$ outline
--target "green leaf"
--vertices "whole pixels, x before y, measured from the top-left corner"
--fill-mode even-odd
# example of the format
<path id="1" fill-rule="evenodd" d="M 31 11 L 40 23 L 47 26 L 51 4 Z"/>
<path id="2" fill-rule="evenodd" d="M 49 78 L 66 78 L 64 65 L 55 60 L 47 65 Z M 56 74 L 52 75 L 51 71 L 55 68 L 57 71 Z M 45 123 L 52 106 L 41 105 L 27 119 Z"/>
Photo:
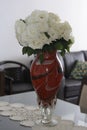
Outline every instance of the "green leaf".
<path id="1" fill-rule="evenodd" d="M 27 47 L 23 47 L 22 49 L 22 53 L 25 54 L 26 54 L 27 50 Z"/>
<path id="2" fill-rule="evenodd" d="M 42 52 L 39 56 L 40 63 L 42 64 L 44 60 L 44 57 Z"/>
<path id="3" fill-rule="evenodd" d="M 63 57 L 66 51 L 64 50 L 63 49 L 60 53 Z"/>
<path id="4" fill-rule="evenodd" d="M 34 52 L 34 54 L 38 54 L 42 52 L 42 50 L 40 49 L 35 49 Z"/>
<path id="5" fill-rule="evenodd" d="M 21 21 L 25 23 L 26 23 L 25 20 L 21 19 L 19 20 Z"/>
<path id="6" fill-rule="evenodd" d="M 23 54 L 27 54 L 29 56 L 33 54 L 34 52 L 34 50 L 32 48 L 28 47 L 23 47 L 22 52 Z"/>
<path id="7" fill-rule="evenodd" d="M 50 52 L 54 50 L 59 50 L 61 54 L 62 55 L 63 55 L 67 52 L 70 52 L 70 48 L 73 43 L 70 39 L 67 41 L 63 38 L 59 39 L 57 39 L 53 41 L 49 44 L 45 44 L 42 49 L 33 49 L 30 47 L 29 46 L 23 47 L 22 52 L 23 54 L 27 54 L 29 56 L 33 54 L 39 54 L 40 56 L 40 63 L 42 63 L 44 59 L 43 53 L 46 52 Z M 50 37 L 48 33 L 46 32 L 43 33 L 49 38 Z"/>
<path id="8" fill-rule="evenodd" d="M 49 40 L 50 36 L 47 32 L 44 32 L 45 35 Z"/>
<path id="9" fill-rule="evenodd" d="M 45 51 L 49 51 L 50 46 L 47 44 L 44 45 L 42 50 Z"/>
<path id="10" fill-rule="evenodd" d="M 54 46 L 56 46 L 54 47 L 58 50 L 62 50 L 63 49 L 63 45 L 62 45 L 61 41 L 57 41 Z"/>

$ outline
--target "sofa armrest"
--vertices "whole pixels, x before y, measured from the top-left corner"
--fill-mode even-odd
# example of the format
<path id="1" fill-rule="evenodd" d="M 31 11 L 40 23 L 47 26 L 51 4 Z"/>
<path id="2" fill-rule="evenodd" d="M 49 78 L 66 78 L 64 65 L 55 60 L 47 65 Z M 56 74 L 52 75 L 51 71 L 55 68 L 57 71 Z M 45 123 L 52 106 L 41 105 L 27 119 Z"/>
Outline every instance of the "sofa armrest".
<path id="1" fill-rule="evenodd" d="M 0 70 L 0 96 L 6 95 L 5 94 L 5 84 L 4 71 L 2 70 Z"/>
<path id="2" fill-rule="evenodd" d="M 12 88 L 14 80 L 12 77 L 5 75 L 5 89 L 6 93 L 11 94 L 12 92 Z M 8 87 L 8 91 L 7 89 Z"/>
<path id="3" fill-rule="evenodd" d="M 14 81 L 14 79 L 12 77 L 5 75 L 5 80 L 10 81 Z"/>
<path id="4" fill-rule="evenodd" d="M 87 84 L 87 75 L 85 75 L 84 77 L 83 75 L 82 84 L 83 87 L 83 84 Z"/>

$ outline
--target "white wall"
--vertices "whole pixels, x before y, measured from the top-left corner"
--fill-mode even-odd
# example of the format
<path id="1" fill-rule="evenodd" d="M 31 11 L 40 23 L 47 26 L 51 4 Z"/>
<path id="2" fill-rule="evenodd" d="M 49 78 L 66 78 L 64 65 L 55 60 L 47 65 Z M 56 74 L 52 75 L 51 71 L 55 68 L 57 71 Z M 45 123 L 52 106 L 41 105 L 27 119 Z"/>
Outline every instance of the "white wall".
<path id="1" fill-rule="evenodd" d="M 29 61 L 27 60 L 30 58 L 25 55 L 22 55 L 21 47 L 18 43 L 16 39 L 15 34 L 14 25 L 16 20 L 20 18 L 24 18 L 29 14 L 35 9 L 38 9 L 50 11 L 56 13 L 64 20 L 68 20 L 71 25 L 73 29 L 73 33 L 75 38 L 75 42 L 71 49 L 71 51 L 82 50 L 87 50 L 87 40 L 86 36 L 87 20 L 87 0 L 0 0 L 0 61 L 5 60 L 17 60 L 23 62 L 27 62 L 27 65 Z"/>

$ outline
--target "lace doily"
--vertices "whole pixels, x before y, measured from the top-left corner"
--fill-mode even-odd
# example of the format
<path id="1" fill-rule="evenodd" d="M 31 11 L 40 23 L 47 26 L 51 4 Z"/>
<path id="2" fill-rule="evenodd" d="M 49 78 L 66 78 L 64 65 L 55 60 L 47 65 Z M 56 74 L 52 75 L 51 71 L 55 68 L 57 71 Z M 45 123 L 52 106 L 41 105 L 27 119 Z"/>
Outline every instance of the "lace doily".
<path id="1" fill-rule="evenodd" d="M 61 116 L 60 118 L 59 116 L 55 117 L 58 121 L 58 125 L 57 125 L 53 127 L 47 127 L 43 125 L 37 125 L 36 126 L 35 121 L 40 119 L 41 118 L 41 114 L 39 108 L 36 106 L 30 106 L 19 103 L 15 103 L 11 104 L 7 102 L 0 101 L 0 115 L 3 116 L 8 116 L 9 119 L 19 121 L 20 125 L 28 127 L 32 127 L 32 130 L 54 130 L 58 129 L 65 130 L 71 130 L 69 129 L 76 130 L 87 130 L 87 127 L 81 126 L 75 126 L 73 121 L 67 120 L 61 120 Z"/>
<path id="2" fill-rule="evenodd" d="M 10 104 L 7 102 L 0 101 L 0 108 L 2 106 L 6 106 Z"/>
<path id="3" fill-rule="evenodd" d="M 9 118 L 9 119 L 17 121 L 20 121 L 20 125 L 27 126 L 31 127 L 34 126 L 35 122 L 34 124 L 35 120 L 36 120 L 41 118 L 41 114 L 39 108 L 36 106 L 30 106 L 19 103 L 16 103 L 10 104 L 7 102 L 0 101 L 0 115 L 4 116 L 8 116 Z"/>

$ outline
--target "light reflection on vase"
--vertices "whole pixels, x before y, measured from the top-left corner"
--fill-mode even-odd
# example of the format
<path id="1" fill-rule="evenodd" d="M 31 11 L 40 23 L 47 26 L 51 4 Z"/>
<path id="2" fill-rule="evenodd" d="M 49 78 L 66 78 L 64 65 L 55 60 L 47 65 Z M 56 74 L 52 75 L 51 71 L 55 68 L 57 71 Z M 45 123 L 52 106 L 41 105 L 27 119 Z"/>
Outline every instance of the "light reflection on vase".
<path id="1" fill-rule="evenodd" d="M 42 123 L 46 125 L 53 126 L 57 124 L 57 121 L 55 120 L 53 120 L 53 113 L 56 103 L 57 99 L 56 96 L 59 89 L 60 83 L 62 79 L 63 75 L 59 60 L 58 59 L 56 53 L 56 51 L 54 51 L 50 53 L 47 52 L 43 54 L 44 56 L 44 60 L 42 64 L 41 64 L 39 59 L 39 55 L 36 56 L 34 61 L 33 62 L 31 66 L 31 77 L 33 86 L 37 94 L 37 98 L 38 104 L 41 110 L 42 120 L 41 118 L 40 123 Z"/>

